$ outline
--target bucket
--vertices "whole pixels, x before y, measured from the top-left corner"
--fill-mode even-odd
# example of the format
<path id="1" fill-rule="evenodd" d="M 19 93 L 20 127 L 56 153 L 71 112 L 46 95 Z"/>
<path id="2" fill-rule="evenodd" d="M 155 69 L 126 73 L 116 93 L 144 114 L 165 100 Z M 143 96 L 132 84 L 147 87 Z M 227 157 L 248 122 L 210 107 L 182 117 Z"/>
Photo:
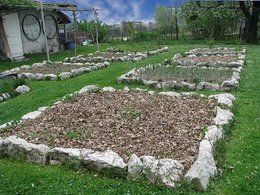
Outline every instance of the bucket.
<path id="1" fill-rule="evenodd" d="M 73 42 L 65 42 L 65 48 L 66 50 L 70 50 L 75 49 L 75 43 Z"/>

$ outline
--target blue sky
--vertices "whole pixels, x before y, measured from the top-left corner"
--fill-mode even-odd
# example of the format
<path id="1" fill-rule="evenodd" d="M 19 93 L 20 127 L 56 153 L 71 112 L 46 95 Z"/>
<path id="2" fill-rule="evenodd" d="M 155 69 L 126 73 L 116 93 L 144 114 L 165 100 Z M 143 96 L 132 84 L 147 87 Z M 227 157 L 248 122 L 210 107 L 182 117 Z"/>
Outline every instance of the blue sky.
<path id="1" fill-rule="evenodd" d="M 58 0 L 43 0 L 43 2 L 52 2 L 69 3 L 73 3 L 77 5 L 79 9 L 88 8 L 98 8 L 103 9 L 99 13 L 99 19 L 106 23 L 110 24 L 115 23 L 120 23 L 120 21 L 124 20 L 149 22 L 154 20 L 154 11 L 157 6 L 164 5 L 169 6 L 173 6 L 176 1 L 179 5 L 183 0 L 62 0 L 64 1 Z M 78 14 L 81 19 L 93 19 L 93 14 L 91 13 L 83 12 Z"/>

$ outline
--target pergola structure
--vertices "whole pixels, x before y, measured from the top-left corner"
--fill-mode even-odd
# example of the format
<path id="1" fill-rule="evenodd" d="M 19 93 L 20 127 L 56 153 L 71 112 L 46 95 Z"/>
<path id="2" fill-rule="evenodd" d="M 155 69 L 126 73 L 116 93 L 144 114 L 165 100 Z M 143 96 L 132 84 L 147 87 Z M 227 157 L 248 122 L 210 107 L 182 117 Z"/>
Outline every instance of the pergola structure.
<path id="1" fill-rule="evenodd" d="M 41 5 L 42 15 L 42 20 L 43 22 L 44 23 L 44 19 L 43 10 L 45 9 L 49 9 L 63 11 L 72 11 L 73 15 L 74 24 L 74 36 L 75 48 L 74 53 L 76 57 L 77 52 L 76 39 L 76 35 L 77 27 L 76 18 L 77 12 L 93 12 L 95 16 L 97 23 L 98 21 L 98 10 L 100 10 L 101 9 L 92 8 L 78 9 L 76 5 L 75 4 L 63 3 L 44 3 L 43 5 L 42 0 L 40 1 Z M 96 37 L 97 51 L 99 51 L 99 50 L 98 31 L 97 26 L 96 24 Z M 47 41 L 47 37 L 45 35 L 46 45 L 46 49 L 48 61 L 50 61 L 48 47 Z M 43 25 L 45 29 L 45 23 L 44 25 L 43 23 Z"/>

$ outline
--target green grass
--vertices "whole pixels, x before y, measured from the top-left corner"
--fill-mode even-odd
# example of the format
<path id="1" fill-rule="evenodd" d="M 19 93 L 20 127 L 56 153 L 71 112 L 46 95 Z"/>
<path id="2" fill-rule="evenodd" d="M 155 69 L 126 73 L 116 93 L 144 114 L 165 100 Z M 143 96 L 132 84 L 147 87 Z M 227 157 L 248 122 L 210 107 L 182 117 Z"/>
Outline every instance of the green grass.
<path id="1" fill-rule="evenodd" d="M 219 142 L 216 153 L 217 155 L 218 166 L 223 172 L 213 179 L 212 178 L 207 194 L 260 194 L 260 106 L 260 65 L 259 46 L 247 46 L 248 51 L 245 70 L 244 70 L 239 90 L 233 92 L 237 99 L 234 106 L 233 111 L 235 115 L 235 121 L 231 128 L 227 129 L 227 133 L 225 139 Z M 122 179 L 113 179 L 87 172 L 83 174 L 64 167 L 37 166 L 29 163 L 13 161 L 2 159 L 0 162 L 0 194 L 109 194 L 188 194 L 195 193 L 184 183 L 177 189 L 168 189 L 161 187 L 149 185 L 143 181 L 129 181 Z M 140 67 L 148 64 L 161 62 L 165 58 L 171 57 L 174 53 L 181 52 L 197 47 L 203 47 L 203 45 L 195 44 L 191 45 L 183 44 L 177 44 L 173 45 L 169 45 L 171 51 L 158 56 L 153 56 L 141 62 L 134 64 L 130 62 L 122 63 L 117 63 L 106 69 L 96 71 L 64 81 L 29 81 L 29 84 L 32 89 L 30 93 L 14 98 L 2 103 L 0 107 L 0 124 L 14 119 L 18 119 L 27 112 L 36 110 L 40 106 L 50 105 L 66 94 L 73 92 L 88 84 L 96 84 L 101 87 L 109 85 L 118 88 L 123 88 L 124 85 L 117 85 L 115 81 L 117 77 L 130 70 L 134 67 Z M 140 85 L 131 85 L 131 87 L 136 86 L 140 87 Z M 209 94 L 213 92 L 205 92 Z"/>

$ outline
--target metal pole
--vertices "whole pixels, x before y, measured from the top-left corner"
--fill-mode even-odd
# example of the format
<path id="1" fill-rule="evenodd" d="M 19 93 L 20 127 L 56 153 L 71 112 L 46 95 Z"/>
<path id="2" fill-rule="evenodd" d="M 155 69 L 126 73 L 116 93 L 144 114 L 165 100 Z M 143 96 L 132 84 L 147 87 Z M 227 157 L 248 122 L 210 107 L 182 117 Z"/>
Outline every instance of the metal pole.
<path id="1" fill-rule="evenodd" d="M 77 37 L 77 29 L 76 16 L 76 12 L 77 11 L 73 10 L 74 25 L 74 43 L 75 45 L 74 54 L 76 58 L 77 52 L 77 39 L 76 41 Z"/>
<path id="2" fill-rule="evenodd" d="M 41 8 L 41 12 L 43 27 L 44 32 L 45 44 L 47 56 L 47 61 L 50 62 L 49 50 L 48 45 L 47 35 L 45 22 L 44 17 L 43 7 L 42 0 L 40 0 Z"/>

